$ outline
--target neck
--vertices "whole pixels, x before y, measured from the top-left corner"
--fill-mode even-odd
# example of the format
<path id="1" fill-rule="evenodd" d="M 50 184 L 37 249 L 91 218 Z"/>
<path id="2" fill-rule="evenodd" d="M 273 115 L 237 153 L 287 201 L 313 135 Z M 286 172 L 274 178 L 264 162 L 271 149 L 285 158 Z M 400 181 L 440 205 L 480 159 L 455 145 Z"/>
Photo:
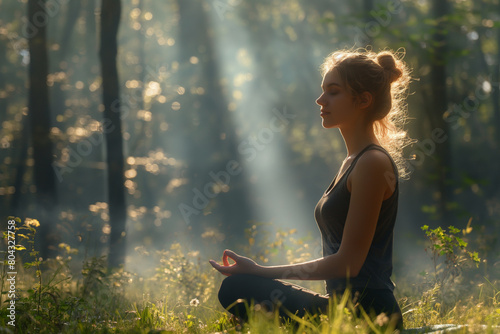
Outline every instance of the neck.
<path id="1" fill-rule="evenodd" d="M 367 146 L 371 144 L 375 144 L 380 145 L 373 131 L 373 124 L 366 125 L 357 123 L 360 124 L 354 127 L 345 127 L 339 128 L 340 131 L 345 143 L 348 157 L 356 155 Z"/>

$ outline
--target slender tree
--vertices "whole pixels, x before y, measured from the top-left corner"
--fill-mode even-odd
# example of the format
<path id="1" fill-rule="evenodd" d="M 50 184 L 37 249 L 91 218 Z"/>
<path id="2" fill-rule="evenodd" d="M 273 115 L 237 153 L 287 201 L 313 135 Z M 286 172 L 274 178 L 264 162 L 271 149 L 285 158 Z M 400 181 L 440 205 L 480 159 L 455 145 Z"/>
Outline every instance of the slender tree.
<path id="1" fill-rule="evenodd" d="M 108 262 L 110 269 L 124 264 L 125 252 L 125 235 L 126 211 L 124 185 L 124 163 L 122 134 L 117 63 L 117 35 L 120 21 L 121 9 L 121 0 L 103 0 L 101 9 L 100 26 L 100 55 L 102 78 L 104 113 L 103 131 L 105 132 L 106 142 L 108 205 L 111 230 L 110 235 L 110 248 Z"/>
<path id="2" fill-rule="evenodd" d="M 494 144 L 492 152 L 500 152 L 500 29 L 497 29 L 496 34 L 497 53 L 494 65 L 491 70 L 492 93 L 493 120 L 495 130 L 494 133 Z M 498 186 L 500 179 L 500 174 L 497 172 L 500 167 L 500 161 L 498 155 L 493 163 L 493 169 L 491 186 L 493 195 L 500 196 L 500 190 Z M 497 10 L 500 10 L 500 1 L 497 5 L 493 4 L 492 7 Z"/>
<path id="3" fill-rule="evenodd" d="M 436 129 L 440 129 L 449 135 L 449 128 L 448 124 L 444 118 L 444 114 L 448 108 L 448 103 L 446 85 L 447 74 L 446 73 L 446 65 L 449 58 L 447 43 L 447 28 L 448 30 L 447 16 L 450 11 L 450 5 L 447 0 L 433 0 L 431 11 L 436 24 L 432 42 L 430 62 L 431 68 L 430 76 L 431 92 L 431 101 L 432 105 L 427 109 L 432 132 Z M 450 220 L 447 204 L 451 201 L 452 196 L 449 184 L 451 177 L 451 148 L 450 140 L 446 140 L 442 143 L 436 145 L 437 177 L 437 182 L 440 194 L 440 211 L 443 219 L 446 221 Z"/>
<path id="4" fill-rule="evenodd" d="M 24 210 L 22 210 L 21 203 L 22 196 L 21 191 L 23 184 L 23 179 L 26 172 L 26 162 L 28 155 L 28 149 L 29 141 L 27 136 L 29 129 L 29 118 L 23 115 L 22 122 L 22 127 L 19 138 L 17 138 L 17 143 L 13 144 L 17 146 L 18 156 L 16 164 L 14 182 L 15 192 L 12 197 L 10 205 L 12 211 L 14 215 L 18 217 L 22 216 Z"/>
<path id="5" fill-rule="evenodd" d="M 6 84 L 5 75 L 2 75 L 7 72 L 7 57 L 6 59 L 8 41 L 6 36 L 2 35 L 0 37 L 0 73 L 3 73 L 0 77 L 0 111 L 7 111 L 7 93 L 5 89 Z M 5 113 L 3 117 L 7 116 Z"/>
<path id="6" fill-rule="evenodd" d="M 492 95 L 493 101 L 494 117 L 496 129 L 495 134 L 495 142 L 497 146 L 494 148 L 498 151 L 500 148 L 500 29 L 497 29 L 496 33 L 497 41 L 497 47 L 496 64 L 492 72 L 492 81 L 494 85 L 492 88 Z M 497 10 L 500 10 L 500 1 L 497 6 Z"/>
<path id="7" fill-rule="evenodd" d="M 52 234 L 55 221 L 53 213 L 56 201 L 56 184 L 55 172 L 52 167 L 53 157 L 52 150 L 53 146 L 49 135 L 51 124 L 47 79 L 48 71 L 48 62 L 46 28 L 49 18 L 46 12 L 45 0 L 29 0 L 28 5 L 28 17 L 30 29 L 27 31 L 30 56 L 29 71 L 29 120 L 33 152 L 34 166 L 33 170 L 36 189 L 36 195 L 37 215 L 41 223 L 40 234 L 43 246 L 40 251 L 41 257 L 46 258 L 52 256 L 56 237 Z"/>

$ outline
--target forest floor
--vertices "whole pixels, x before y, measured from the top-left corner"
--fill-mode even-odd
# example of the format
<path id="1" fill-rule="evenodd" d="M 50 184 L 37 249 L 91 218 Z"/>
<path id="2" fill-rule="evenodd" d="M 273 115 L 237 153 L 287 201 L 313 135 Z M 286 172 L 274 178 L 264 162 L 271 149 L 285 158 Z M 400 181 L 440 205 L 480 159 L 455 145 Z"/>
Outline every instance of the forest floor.
<path id="1" fill-rule="evenodd" d="M 303 317 L 284 323 L 274 314 L 269 314 L 250 307 L 250 320 L 242 325 L 232 319 L 220 305 L 217 298 L 217 290 L 224 276 L 215 271 L 197 250 L 185 249 L 178 243 L 172 244 L 168 250 L 150 252 L 141 247 L 135 250 L 144 260 L 157 265 L 148 272 L 140 274 L 120 269 L 108 271 L 105 256 L 82 259 L 77 250 L 66 244 L 60 244 L 60 255 L 55 258 L 41 261 L 32 241 L 36 232 L 37 221 L 29 221 L 17 229 L 16 258 L 12 263 L 13 249 L 6 247 L 0 284 L 1 292 L 0 333 L 240 333 L 392 333 L 393 329 L 384 314 L 370 319 L 363 311 L 357 317 L 356 306 L 351 304 L 348 293 L 332 302 L 328 314 Z M 493 275 L 471 275 L 477 268 L 466 269 L 459 255 L 455 255 L 461 270 L 449 273 L 445 262 L 436 266 L 436 275 L 424 275 L 418 283 L 410 277 L 398 277 L 398 299 L 403 312 L 406 333 L 500 333 L 500 294 L 498 277 Z M 311 256 L 311 247 L 306 240 L 293 238 L 294 231 L 280 231 L 271 238 L 258 238 L 259 232 L 255 225 L 249 231 L 249 246 L 241 251 L 256 255 L 255 260 L 277 260 L 300 261 Z M 317 280 L 309 288 L 322 289 Z M 446 240 L 454 234 L 445 231 Z M 4 237 L 6 246 L 9 233 L 5 232 Z"/>

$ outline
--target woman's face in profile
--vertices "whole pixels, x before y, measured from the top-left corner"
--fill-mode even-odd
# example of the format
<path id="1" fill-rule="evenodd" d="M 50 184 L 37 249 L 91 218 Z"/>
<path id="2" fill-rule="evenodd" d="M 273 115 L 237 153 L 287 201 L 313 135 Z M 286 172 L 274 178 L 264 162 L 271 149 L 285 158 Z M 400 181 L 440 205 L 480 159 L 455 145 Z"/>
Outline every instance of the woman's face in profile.
<path id="1" fill-rule="evenodd" d="M 333 128 L 342 126 L 355 121 L 359 114 L 355 105 L 352 95 L 345 86 L 340 77 L 336 69 L 333 69 L 328 72 L 325 75 L 321 86 L 323 91 L 319 98 L 315 102 L 321 106 L 320 115 L 323 120 L 321 125 L 325 128 Z"/>

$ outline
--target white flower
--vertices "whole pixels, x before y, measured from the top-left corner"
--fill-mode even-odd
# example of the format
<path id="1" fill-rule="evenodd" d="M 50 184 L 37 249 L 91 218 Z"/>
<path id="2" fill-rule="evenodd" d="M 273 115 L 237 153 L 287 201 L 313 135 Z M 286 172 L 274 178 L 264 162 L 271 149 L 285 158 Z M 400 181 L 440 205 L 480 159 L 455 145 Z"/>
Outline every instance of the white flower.
<path id="1" fill-rule="evenodd" d="M 389 322 L 389 319 L 385 313 L 380 313 L 376 318 L 374 322 L 378 325 L 382 327 L 383 326 Z"/>
<path id="2" fill-rule="evenodd" d="M 200 301 L 196 298 L 192 299 L 190 302 L 190 306 L 192 306 L 197 307 L 200 303 Z"/>

